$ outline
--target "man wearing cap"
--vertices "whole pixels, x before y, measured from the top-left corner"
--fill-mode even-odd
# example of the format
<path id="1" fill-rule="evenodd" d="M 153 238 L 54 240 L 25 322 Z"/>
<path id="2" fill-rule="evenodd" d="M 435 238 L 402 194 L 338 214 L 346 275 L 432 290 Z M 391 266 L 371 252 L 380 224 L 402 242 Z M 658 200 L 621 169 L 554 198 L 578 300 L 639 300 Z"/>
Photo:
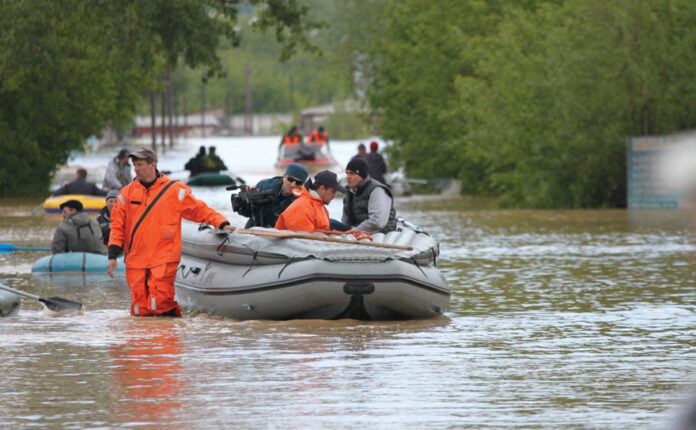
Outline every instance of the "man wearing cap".
<path id="1" fill-rule="evenodd" d="M 353 229 L 373 233 L 381 232 L 385 233 L 396 230 L 396 214 L 393 204 L 393 198 L 391 192 L 387 186 L 369 176 L 368 171 L 368 164 L 364 158 L 354 158 L 346 165 L 346 178 L 348 186 L 348 192 L 344 195 L 343 206 L 343 216 L 342 221 Z"/>
<path id="2" fill-rule="evenodd" d="M 309 174 L 306 167 L 297 163 L 293 163 L 288 165 L 283 176 L 278 176 L 266 179 L 260 181 L 252 191 L 273 191 L 273 198 L 270 204 L 259 207 L 255 207 L 252 213 L 240 211 L 239 213 L 244 216 L 251 217 L 244 228 L 250 228 L 255 226 L 262 227 L 273 228 L 282 212 L 297 198 L 292 191 L 301 189 Z"/>
<path id="3" fill-rule="evenodd" d="M 132 181 L 131 166 L 129 163 L 129 151 L 125 148 L 120 150 L 116 157 L 112 159 L 107 167 L 102 185 L 104 189 L 108 190 L 111 189 L 119 190 L 123 187 L 127 185 Z"/>
<path id="4" fill-rule="evenodd" d="M 102 239 L 102 232 L 98 222 L 87 214 L 83 212 L 83 206 L 81 202 L 77 200 L 66 200 L 59 205 L 62 212 L 63 220 L 56 230 L 52 241 L 51 252 L 53 254 L 72 252 L 87 252 L 104 254 L 105 250 Z"/>
<path id="5" fill-rule="evenodd" d="M 370 143 L 370 153 L 366 154 L 364 157 L 368 164 L 368 173 L 370 177 L 382 183 L 383 184 L 387 185 L 384 178 L 384 174 L 386 173 L 387 169 L 385 161 L 382 155 L 378 151 L 378 144 L 375 140 Z"/>
<path id="6" fill-rule="evenodd" d="M 117 201 L 118 190 L 113 189 L 107 192 L 106 199 L 106 205 L 100 212 L 96 219 L 100 226 L 102 233 L 103 241 L 104 245 L 108 245 L 110 235 L 111 225 L 111 212 Z"/>
<path id="7" fill-rule="evenodd" d="M 316 174 L 313 180 L 307 181 L 304 187 L 294 192 L 298 197 L 286 210 L 281 213 L 274 228 L 281 230 L 302 231 L 311 233 L 317 231 L 327 231 L 331 229 L 331 224 L 328 211 L 325 207 L 335 198 L 337 191 L 346 194 L 345 188 L 338 183 L 336 174 L 326 169 Z"/>
<path id="8" fill-rule="evenodd" d="M 117 269 L 116 257 L 123 251 L 125 255 L 126 275 L 132 298 L 131 316 L 181 316 L 181 309 L 174 299 L 174 282 L 181 253 L 181 219 L 202 222 L 231 232 L 235 230 L 224 217 L 193 196 L 190 189 L 185 184 L 170 179 L 157 170 L 157 155 L 152 149 L 143 148 L 129 155 L 133 162 L 136 179 L 120 191 L 111 214 L 111 231 L 108 250 L 108 274 L 113 278 L 113 271 Z"/>

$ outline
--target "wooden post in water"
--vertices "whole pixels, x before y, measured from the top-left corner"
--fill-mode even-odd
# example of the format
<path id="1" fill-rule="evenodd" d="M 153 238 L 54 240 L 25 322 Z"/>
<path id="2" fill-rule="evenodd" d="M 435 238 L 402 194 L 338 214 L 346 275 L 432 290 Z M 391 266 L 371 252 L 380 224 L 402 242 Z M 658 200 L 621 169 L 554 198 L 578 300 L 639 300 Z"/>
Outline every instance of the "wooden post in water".
<path id="1" fill-rule="evenodd" d="M 245 86 L 245 106 L 244 129 L 244 134 L 248 136 L 253 135 L 253 103 L 251 87 L 251 67 L 248 59 L 246 63 Z"/>
<path id="2" fill-rule="evenodd" d="M 161 105 L 161 109 L 160 113 L 161 119 L 160 124 L 161 122 L 161 141 L 162 151 L 164 152 L 166 148 L 165 137 L 166 139 L 166 77 L 162 77 L 165 82 L 165 88 L 162 92 Z"/>
<path id="3" fill-rule="evenodd" d="M 156 117 L 155 99 L 155 95 L 154 91 L 150 91 L 150 102 L 151 124 L 151 133 L 152 141 L 151 146 L 153 151 L 156 151 L 156 122 L 155 115 Z"/>
<path id="4" fill-rule="evenodd" d="M 205 137 L 205 114 L 206 98 L 205 100 L 206 92 L 206 83 L 207 79 L 204 73 L 202 77 L 201 96 L 201 137 Z"/>
<path id="5" fill-rule="evenodd" d="M 173 116 L 172 85 L 171 72 L 166 75 L 167 84 L 166 88 L 167 100 L 167 110 L 168 124 L 169 146 L 171 148 L 173 148 Z"/>

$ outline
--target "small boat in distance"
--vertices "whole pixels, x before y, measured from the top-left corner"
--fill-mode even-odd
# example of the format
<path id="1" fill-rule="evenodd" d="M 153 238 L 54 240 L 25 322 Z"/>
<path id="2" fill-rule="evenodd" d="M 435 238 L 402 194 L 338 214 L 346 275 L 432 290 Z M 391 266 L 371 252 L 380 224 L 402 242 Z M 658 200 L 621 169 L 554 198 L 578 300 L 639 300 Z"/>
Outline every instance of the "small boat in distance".
<path id="1" fill-rule="evenodd" d="M 328 144 L 320 144 L 314 143 L 308 144 L 303 142 L 288 144 L 281 142 L 278 148 L 278 156 L 275 165 L 276 168 L 284 171 L 287 166 L 292 163 L 299 163 L 303 165 L 313 174 L 323 170 L 335 168 L 338 164 L 332 155 Z"/>
<path id="2" fill-rule="evenodd" d="M 77 200 L 81 202 L 83 206 L 83 211 L 93 217 L 97 215 L 106 204 L 105 200 L 105 196 L 74 194 L 65 194 L 67 195 L 52 196 L 46 199 L 43 204 L 43 207 L 45 214 L 53 214 L 57 215 L 61 214 L 60 204 L 68 200 Z"/>

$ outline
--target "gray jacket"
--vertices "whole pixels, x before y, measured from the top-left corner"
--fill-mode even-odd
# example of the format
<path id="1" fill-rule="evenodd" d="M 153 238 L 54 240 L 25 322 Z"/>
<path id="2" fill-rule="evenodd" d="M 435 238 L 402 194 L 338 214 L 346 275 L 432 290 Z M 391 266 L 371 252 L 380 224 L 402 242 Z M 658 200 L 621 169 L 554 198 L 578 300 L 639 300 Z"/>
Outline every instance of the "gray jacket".
<path id="1" fill-rule="evenodd" d="M 111 189 L 116 189 L 118 190 L 132 182 L 131 169 L 130 163 L 126 163 L 125 165 L 121 165 L 117 157 L 114 157 L 107 167 L 102 186 Z"/>
<path id="2" fill-rule="evenodd" d="M 103 254 L 107 251 L 103 244 L 101 227 L 97 221 L 84 212 L 78 212 L 71 215 L 62 222 L 58 227 L 54 235 L 51 248 L 51 254 L 70 252 L 89 252 Z"/>
<path id="3" fill-rule="evenodd" d="M 356 191 L 349 189 L 343 200 L 343 213 L 342 222 L 359 231 L 366 231 L 370 233 L 375 233 L 379 232 L 386 233 L 396 229 L 396 215 L 390 190 L 383 184 L 371 178 L 368 174 L 364 181 L 358 186 Z"/>

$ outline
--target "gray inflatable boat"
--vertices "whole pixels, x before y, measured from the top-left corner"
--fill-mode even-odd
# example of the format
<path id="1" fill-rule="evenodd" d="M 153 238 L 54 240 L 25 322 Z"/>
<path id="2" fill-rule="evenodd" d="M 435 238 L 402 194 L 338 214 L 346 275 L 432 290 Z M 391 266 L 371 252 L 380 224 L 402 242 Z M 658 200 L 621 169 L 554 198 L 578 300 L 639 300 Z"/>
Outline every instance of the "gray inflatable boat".
<path id="1" fill-rule="evenodd" d="M 0 317 L 2 317 L 16 314 L 20 307 L 21 302 L 19 296 L 15 294 L 2 290 L 0 290 Z"/>
<path id="2" fill-rule="evenodd" d="M 255 319 L 283 320 L 300 318 L 382 320 L 420 319 L 440 316 L 446 311 L 451 293 L 448 283 L 436 266 L 439 250 L 437 241 L 425 233 L 400 222 L 398 231 L 373 235 L 372 240 L 357 240 L 351 235 L 309 234 L 258 228 L 227 233 L 184 221 L 182 228 L 182 255 L 175 284 L 177 301 L 186 311 L 201 312 L 240 320 Z"/>

